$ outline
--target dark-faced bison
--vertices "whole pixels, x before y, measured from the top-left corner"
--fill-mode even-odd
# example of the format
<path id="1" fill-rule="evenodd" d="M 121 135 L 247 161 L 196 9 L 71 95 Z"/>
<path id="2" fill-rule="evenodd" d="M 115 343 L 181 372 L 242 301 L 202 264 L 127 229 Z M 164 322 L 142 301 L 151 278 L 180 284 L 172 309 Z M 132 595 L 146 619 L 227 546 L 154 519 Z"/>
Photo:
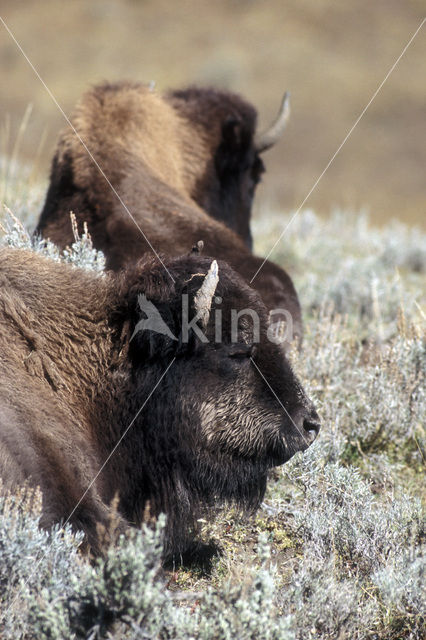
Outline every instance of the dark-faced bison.
<path id="1" fill-rule="evenodd" d="M 26 250 L 4 249 L 0 250 L 0 474 L 6 487 L 13 488 L 26 481 L 41 487 L 43 498 L 43 526 L 69 519 L 73 526 L 84 531 L 93 550 L 98 549 L 97 522 L 107 525 L 115 495 L 123 525 L 140 523 L 149 504 L 150 514 L 167 513 L 166 551 L 179 552 L 185 549 L 199 506 L 235 499 L 240 505 L 257 505 L 264 493 L 268 468 L 283 463 L 312 442 L 318 432 L 318 416 L 279 347 L 267 340 L 268 318 L 262 299 L 226 264 L 196 254 L 163 259 L 174 283 L 156 258 L 149 256 L 119 274 L 98 275 L 59 263 Z M 232 309 L 239 311 L 248 308 L 255 310 L 260 319 L 260 341 L 255 345 L 252 320 L 244 315 L 240 319 L 237 335 L 232 336 Z M 167 329 L 158 333 L 143 322 L 148 318 L 141 310 L 141 299 L 155 307 Z M 198 314 L 198 328 L 203 330 L 207 342 L 192 328 L 184 337 L 182 300 L 187 297 L 190 321 Z M 215 321 L 217 309 L 221 309 L 221 340 L 217 342 Z"/>
<path id="2" fill-rule="evenodd" d="M 287 101 L 283 102 L 279 117 L 270 130 L 260 135 L 256 131 L 256 113 L 253 107 L 234 94 L 207 89 L 192 88 L 161 95 L 140 84 L 121 83 L 98 86 L 84 95 L 72 118 L 73 131 L 70 127 L 62 133 L 52 165 L 49 189 L 36 231 L 62 247 L 73 242 L 69 211 L 74 211 L 80 226 L 86 221 L 95 246 L 104 252 L 110 269 L 117 270 L 152 250 L 170 255 L 181 255 L 200 238 L 204 240 L 206 253 L 226 261 L 249 283 L 257 273 L 252 285 L 261 295 L 268 310 L 280 308 L 288 312 L 274 319 L 287 321 L 287 339 L 302 334 L 300 305 L 291 279 L 282 269 L 267 260 L 260 270 L 263 260 L 251 254 L 250 215 L 252 200 L 263 169 L 260 153 L 271 146 L 282 132 L 288 112 Z"/>

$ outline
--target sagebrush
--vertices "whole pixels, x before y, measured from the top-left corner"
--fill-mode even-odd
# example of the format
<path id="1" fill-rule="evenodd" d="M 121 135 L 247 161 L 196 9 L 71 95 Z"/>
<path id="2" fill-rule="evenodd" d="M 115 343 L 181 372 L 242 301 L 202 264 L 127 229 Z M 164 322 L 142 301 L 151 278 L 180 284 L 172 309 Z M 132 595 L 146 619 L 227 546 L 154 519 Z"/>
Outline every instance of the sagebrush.
<path id="1" fill-rule="evenodd" d="M 323 222 L 307 210 L 296 218 L 272 257 L 293 274 L 305 314 L 305 336 L 302 351 L 292 353 L 293 364 L 321 413 L 323 428 L 317 441 L 309 450 L 272 473 L 264 505 L 256 517 L 223 510 L 204 523 L 205 540 L 212 538 L 223 548 L 210 573 L 178 567 L 165 573 L 160 564 L 163 522 L 120 538 L 103 559 L 91 564 L 78 550 L 82 537 L 58 526 L 50 532 L 39 531 L 40 496 L 27 488 L 0 500 L 0 622 L 3 638 L 91 638 L 298 639 L 421 639 L 425 635 L 424 517 L 422 488 L 425 454 L 425 354 L 424 309 L 426 258 L 426 235 L 395 223 L 380 230 L 370 228 L 365 216 L 340 213 Z M 53 259 L 102 272 L 105 262 L 84 230 L 76 231 L 76 243 L 62 253 L 49 243 L 31 237 L 15 218 L 3 223 L 3 243 L 42 252 Z M 271 213 L 258 218 L 254 230 L 259 252 L 266 253 L 286 223 L 286 217 Z"/>

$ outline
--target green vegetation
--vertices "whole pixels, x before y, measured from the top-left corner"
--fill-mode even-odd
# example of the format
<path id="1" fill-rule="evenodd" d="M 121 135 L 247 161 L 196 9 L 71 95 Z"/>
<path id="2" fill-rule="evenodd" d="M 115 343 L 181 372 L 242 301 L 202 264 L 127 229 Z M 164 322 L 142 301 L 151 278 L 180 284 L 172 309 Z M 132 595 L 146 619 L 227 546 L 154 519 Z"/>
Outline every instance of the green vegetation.
<path id="1" fill-rule="evenodd" d="M 0 626 L 2 638 L 52 638 L 176 639 L 377 640 L 420 639 L 425 637 L 424 521 L 425 409 L 424 277 L 426 269 L 426 235 L 397 223 L 380 230 L 370 228 L 365 217 L 341 213 L 324 222 L 307 210 L 296 218 L 272 257 L 293 273 L 305 313 L 305 337 L 302 350 L 293 354 L 294 365 L 321 412 L 323 426 L 318 440 L 308 451 L 272 472 L 264 503 L 257 515 L 241 514 L 231 507 L 220 510 L 202 523 L 203 540 L 214 541 L 222 548 L 210 571 L 178 567 L 166 572 L 160 568 L 162 520 L 154 531 L 146 528 L 129 533 L 92 566 L 77 550 L 82 538 L 58 527 L 49 533 L 39 531 L 40 496 L 24 488 L 19 495 L 0 499 Z M 86 234 L 62 257 L 52 245 L 42 246 L 31 240 L 15 220 L 5 221 L 3 243 L 27 247 L 87 268 L 102 269 L 102 257 L 94 251 Z M 254 232 L 258 252 L 267 252 L 288 220 L 271 212 L 256 221 Z M 25 211 L 25 203 L 16 201 L 18 212 Z"/>

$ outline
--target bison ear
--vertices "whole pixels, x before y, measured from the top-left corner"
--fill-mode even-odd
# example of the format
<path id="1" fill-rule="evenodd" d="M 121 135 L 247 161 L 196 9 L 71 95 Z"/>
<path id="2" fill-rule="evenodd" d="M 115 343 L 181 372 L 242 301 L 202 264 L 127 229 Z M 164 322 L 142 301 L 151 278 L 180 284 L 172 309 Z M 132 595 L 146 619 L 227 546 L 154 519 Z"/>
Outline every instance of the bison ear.
<path id="1" fill-rule="evenodd" d="M 171 309 L 163 303 L 155 303 L 150 300 L 143 294 L 139 294 L 135 303 L 130 325 L 131 329 L 131 334 L 129 342 L 129 355 L 136 362 L 142 364 L 153 359 L 169 358 L 175 355 L 178 344 L 178 340 L 175 334 L 175 323 Z"/>
<path id="2" fill-rule="evenodd" d="M 240 172 L 245 165 L 244 159 L 249 151 L 252 140 L 252 137 L 248 129 L 244 125 L 242 121 L 234 117 L 229 117 L 222 123 L 221 141 L 215 155 L 215 166 L 220 180 L 225 179 L 230 173 Z"/>
<path id="3" fill-rule="evenodd" d="M 241 143 L 242 129 L 243 129 L 241 121 L 239 119 L 232 117 L 228 117 L 225 121 L 222 126 L 222 144 L 226 145 L 229 150 L 234 149 L 238 149 Z"/>

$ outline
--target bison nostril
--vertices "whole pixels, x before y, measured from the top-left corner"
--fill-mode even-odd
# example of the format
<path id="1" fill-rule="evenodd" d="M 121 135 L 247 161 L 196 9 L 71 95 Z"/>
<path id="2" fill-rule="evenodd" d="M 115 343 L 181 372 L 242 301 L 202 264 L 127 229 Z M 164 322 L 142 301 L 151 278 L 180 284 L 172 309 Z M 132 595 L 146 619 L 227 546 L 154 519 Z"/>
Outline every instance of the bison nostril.
<path id="1" fill-rule="evenodd" d="M 311 441 L 315 440 L 316 436 L 317 436 L 320 429 L 320 423 L 318 419 L 308 418 L 303 421 L 303 426 L 304 430 L 308 433 L 311 440 Z"/>

